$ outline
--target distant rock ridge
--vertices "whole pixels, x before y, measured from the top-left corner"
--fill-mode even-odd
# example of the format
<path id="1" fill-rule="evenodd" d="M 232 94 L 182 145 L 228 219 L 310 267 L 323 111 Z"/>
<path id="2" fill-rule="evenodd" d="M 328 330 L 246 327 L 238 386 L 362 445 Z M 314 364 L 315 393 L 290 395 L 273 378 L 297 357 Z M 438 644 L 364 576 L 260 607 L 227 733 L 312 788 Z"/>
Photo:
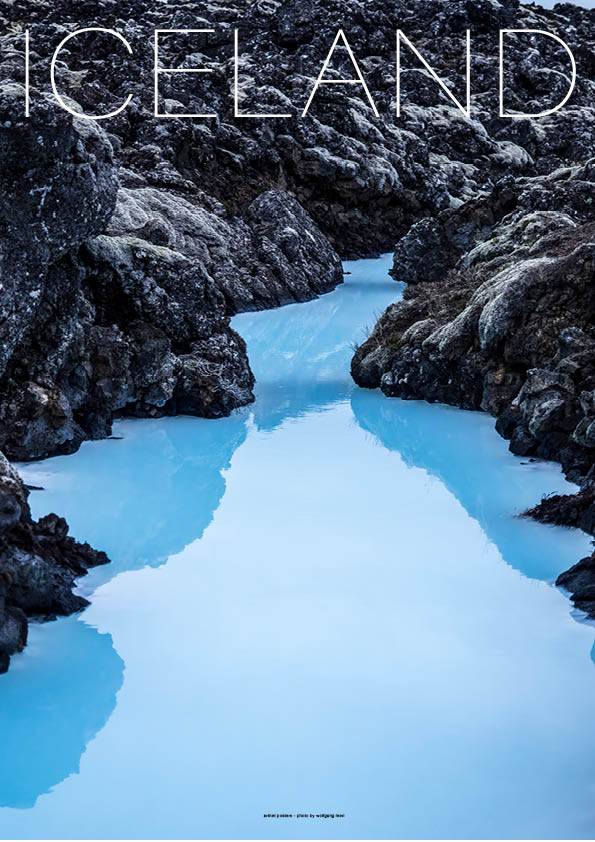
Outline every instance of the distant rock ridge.
<path id="1" fill-rule="evenodd" d="M 562 424 L 574 473 L 587 470 L 591 409 L 586 399 L 566 400 L 570 376 L 561 354 L 589 354 L 590 156 L 595 140 L 595 14 L 566 4 L 550 11 L 509 0 L 401 0 L 389 8 L 383 0 L 239 0 L 233 4 L 153 3 L 143 0 L 87 2 L 14 0 L 0 10 L 0 448 L 10 460 L 23 460 L 76 451 L 83 440 L 105 437 L 118 413 L 146 417 L 183 413 L 217 418 L 253 400 L 253 379 L 243 340 L 229 327 L 232 313 L 311 299 L 342 281 L 340 258 L 380 253 L 398 242 L 396 273 L 411 282 L 401 309 L 391 310 L 357 356 L 353 371 L 360 382 L 398 393 L 406 376 L 410 394 L 497 411 L 513 439 L 540 453 L 555 453 L 547 423 Z M 501 27 L 555 30 L 577 51 L 578 88 L 565 110 L 542 120 L 493 118 L 498 87 L 497 36 Z M 535 43 L 512 38 L 504 92 L 510 108 L 537 112 L 557 103 L 568 70 L 566 53 L 550 41 Z M 85 570 L 88 551 L 70 545 L 62 520 L 33 524 L 9 464 L 0 465 L 0 483 L 21 513 L 34 553 L 55 567 L 55 591 L 63 594 L 64 570 Z M 0 657 L 6 658 L 24 643 L 21 611 L 33 613 L 39 583 L 27 573 L 32 593 L 17 592 L 15 570 L 25 569 L 15 523 L 3 535 Z M 306 119 L 299 118 L 299 92 L 307 94 L 338 29 L 344 28 L 380 112 L 377 118 L 354 86 L 330 85 L 320 90 Z M 473 29 L 473 119 L 465 120 L 412 55 L 404 55 L 402 118 L 395 118 L 394 33 L 399 25 L 454 92 L 464 85 L 466 27 Z M 163 106 L 169 112 L 216 112 L 216 119 L 154 119 L 152 31 L 157 28 L 213 28 L 206 42 L 188 34 L 163 45 L 163 62 L 179 69 L 211 63 L 208 87 L 183 73 L 161 78 Z M 101 125 L 71 116 L 49 100 L 49 63 L 55 47 L 70 31 L 99 25 L 120 31 L 133 47 L 133 57 L 119 51 L 111 37 L 95 33 L 71 40 L 56 65 L 61 94 L 90 113 L 105 114 L 132 94 L 129 109 Z M 292 111 L 291 119 L 254 120 L 235 117 L 230 89 L 234 27 L 240 29 L 242 111 Z M 31 30 L 32 118 L 24 118 L 24 29 Z M 586 294 L 582 308 L 569 292 L 561 304 L 552 290 L 561 275 Z M 517 316 L 532 301 L 529 333 L 518 327 Z M 539 330 L 549 306 L 559 313 L 550 330 Z M 349 74 L 352 68 L 340 59 L 330 72 Z M 553 374 L 526 376 L 529 370 L 547 368 L 550 358 Z M 572 329 L 557 351 L 561 329 Z"/>

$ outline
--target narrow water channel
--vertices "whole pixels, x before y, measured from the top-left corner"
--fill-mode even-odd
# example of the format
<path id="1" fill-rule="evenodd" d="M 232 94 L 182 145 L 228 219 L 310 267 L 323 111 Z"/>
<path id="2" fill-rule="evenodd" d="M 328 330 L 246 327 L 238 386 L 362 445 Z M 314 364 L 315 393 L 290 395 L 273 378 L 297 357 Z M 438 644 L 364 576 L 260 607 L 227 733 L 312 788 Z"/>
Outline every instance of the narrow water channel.
<path id="1" fill-rule="evenodd" d="M 256 404 L 218 422 L 187 418 L 118 422 L 113 440 L 85 444 L 77 454 L 23 467 L 27 481 L 45 488 L 31 496 L 35 516 L 54 510 L 66 516 L 74 534 L 107 551 L 113 562 L 80 582 L 93 604 L 81 615 L 32 627 L 30 645 L 0 680 L 0 836 L 14 838 L 592 838 L 595 833 L 595 666 L 591 658 L 595 629 L 572 615 L 570 601 L 551 584 L 556 575 L 590 550 L 590 540 L 580 532 L 539 525 L 516 516 L 546 493 L 569 489 L 557 466 L 514 458 L 493 429 L 493 418 L 443 407 L 395 400 L 357 389 L 348 375 L 352 346 L 401 290 L 387 275 L 388 258 L 347 264 L 346 284 L 312 303 L 236 317 L 234 325 L 245 338 L 258 383 Z"/>

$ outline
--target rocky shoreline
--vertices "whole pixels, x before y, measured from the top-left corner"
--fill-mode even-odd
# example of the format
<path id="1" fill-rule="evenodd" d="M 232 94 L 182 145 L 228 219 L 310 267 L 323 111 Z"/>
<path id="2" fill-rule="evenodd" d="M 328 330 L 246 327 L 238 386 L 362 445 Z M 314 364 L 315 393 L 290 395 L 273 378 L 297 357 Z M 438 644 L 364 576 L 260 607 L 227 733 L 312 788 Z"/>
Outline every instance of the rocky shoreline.
<path id="1" fill-rule="evenodd" d="M 10 656 L 23 649 L 27 641 L 28 617 L 46 620 L 81 610 L 88 604 L 87 600 L 73 593 L 74 581 L 92 567 L 106 563 L 110 560 L 104 553 L 93 549 L 87 544 L 78 543 L 68 535 L 68 527 L 64 519 L 52 514 L 33 522 L 27 499 L 29 493 L 15 470 L 2 455 L 0 461 L 0 674 L 8 669 Z"/>
<path id="2" fill-rule="evenodd" d="M 418 222 L 397 245 L 393 273 L 409 283 L 403 301 L 392 306 L 381 317 L 369 337 L 357 350 L 352 361 L 353 378 L 363 387 L 380 387 L 387 396 L 436 401 L 491 413 L 497 418 L 496 428 L 515 454 L 558 461 L 569 479 L 582 487 L 579 494 L 547 498 L 526 514 L 542 522 L 573 526 L 595 535 L 595 471 L 593 466 L 595 419 L 595 308 L 595 227 L 591 205 L 595 186 L 592 160 L 582 165 L 558 169 L 550 175 L 500 183 L 487 198 L 476 199 L 434 219 Z M 569 590 L 577 607 L 595 618 L 595 557 L 589 557 L 558 577 L 557 584 Z M 420 276 L 419 266 L 426 255 L 436 254 L 433 279 Z"/>
<path id="3" fill-rule="evenodd" d="M 0 450 L 13 461 L 74 452 L 84 440 L 109 436 L 114 416 L 156 417 L 182 413 L 217 419 L 252 401 L 254 380 L 243 341 L 229 326 L 231 314 L 313 298 L 342 282 L 341 260 L 396 248 L 394 276 L 409 283 L 404 302 L 388 310 L 354 358 L 353 375 L 361 385 L 380 386 L 386 394 L 437 400 L 492 412 L 515 452 L 560 460 L 569 477 L 589 488 L 595 432 L 592 274 L 595 168 L 588 160 L 595 140 L 595 13 L 565 3 L 550 11 L 512 1 L 402 0 L 389 12 L 382 1 L 241 0 L 233 4 L 150 4 L 144 0 L 99 4 L 15 0 L 0 10 L 0 161 Z M 82 603 L 70 594 L 73 578 L 106 558 L 67 537 L 66 524 L 55 515 L 33 524 L 22 484 L 6 460 L 0 462 L 0 489 L 5 498 L 0 567 L 0 671 L 25 643 L 25 616 L 48 616 L 78 610 Z M 576 50 L 580 80 L 568 108 L 541 120 L 496 118 L 498 29 L 507 27 L 558 30 Z M 518 37 L 511 42 L 505 90 L 511 108 L 541 110 L 559 102 L 568 58 L 552 41 L 536 45 Z M 464 84 L 464 32 L 469 26 L 474 38 L 474 94 L 472 120 L 466 120 L 410 55 L 402 76 L 403 114 L 395 119 L 394 32 L 398 24 L 454 91 Z M 155 28 L 215 29 L 209 37 L 181 36 L 163 48 L 163 64 L 180 69 L 211 63 L 208 85 L 194 85 L 184 72 L 163 79 L 163 103 L 168 112 L 217 112 L 216 120 L 155 119 L 146 80 L 152 72 L 151 34 Z M 307 92 L 338 29 L 345 28 L 380 115 L 351 86 L 329 85 L 318 96 L 306 118 L 299 119 L 299 91 Z M 92 32 L 70 42 L 57 64 L 57 84 L 74 108 L 104 114 L 132 95 L 130 108 L 102 124 L 80 119 L 59 108 L 48 91 L 49 65 L 55 47 L 69 31 L 96 26 L 98 17 L 133 45 L 132 57 L 118 51 L 111 37 Z M 241 34 L 240 77 L 243 111 L 291 111 L 291 119 L 236 119 L 229 95 L 235 27 Z M 31 30 L 31 117 L 23 116 L 24 29 Z M 343 50 L 331 72 L 337 79 L 354 71 Z"/>

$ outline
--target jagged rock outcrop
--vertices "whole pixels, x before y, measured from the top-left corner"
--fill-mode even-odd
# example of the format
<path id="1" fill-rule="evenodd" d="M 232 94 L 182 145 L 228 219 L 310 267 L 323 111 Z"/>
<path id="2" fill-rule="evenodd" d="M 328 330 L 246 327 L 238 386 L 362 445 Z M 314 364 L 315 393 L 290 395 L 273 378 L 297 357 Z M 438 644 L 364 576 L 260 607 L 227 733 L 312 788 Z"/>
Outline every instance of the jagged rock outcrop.
<path id="1" fill-rule="evenodd" d="M 409 282 L 403 301 L 396 304 L 383 315 L 368 340 L 355 353 L 352 373 L 362 385 L 381 386 L 385 394 L 446 402 L 470 409 L 483 409 L 497 415 L 510 407 L 526 380 L 526 388 L 519 400 L 546 390 L 536 374 L 527 380 L 527 372 L 550 360 L 589 339 L 578 333 L 563 333 L 564 328 L 589 328 L 593 305 L 591 240 L 594 232 L 588 200 L 593 189 L 591 163 L 534 179 L 518 180 L 513 186 L 499 186 L 490 196 L 469 203 L 430 222 L 418 223 L 397 246 L 393 275 Z M 427 238 L 431 250 L 440 239 L 451 245 L 441 253 L 439 266 L 399 260 L 403 253 L 421 255 Z M 445 273 L 438 279 L 422 280 L 422 265 L 428 265 L 431 273 Z M 532 420 L 533 433 L 541 437 L 545 430 Z M 459 236 L 450 236 L 455 228 Z"/>
<path id="2" fill-rule="evenodd" d="M 230 313 L 307 299 L 342 282 L 342 269 L 338 257 L 296 201 L 274 190 L 259 196 L 248 209 L 246 219 L 225 220 L 225 212 L 211 200 L 211 209 L 168 191 L 145 187 L 120 191 L 115 212 L 103 235 L 86 241 L 77 253 L 51 267 L 34 319 L 15 350 L 0 385 L 5 398 L 0 413 L 0 444 L 11 458 L 27 459 L 76 450 L 83 439 L 108 436 L 113 416 L 118 412 L 141 417 L 183 413 L 217 418 L 252 400 L 253 381 L 243 340 L 228 326 Z M 59 309 L 62 317 L 57 325 L 54 316 Z"/>
<path id="3" fill-rule="evenodd" d="M 115 413 L 152 416 L 182 412 L 215 418 L 251 401 L 253 381 L 243 341 L 229 326 L 229 316 L 235 312 L 306 300 L 342 282 L 341 261 L 302 207 L 289 195 L 272 189 L 261 194 L 246 209 L 245 218 L 231 217 L 222 205 L 190 184 L 153 187 L 139 174 L 123 172 L 124 186 L 118 191 L 118 170 L 109 138 L 95 123 L 74 118 L 47 100 L 33 108 L 31 120 L 17 117 L 23 91 L 7 83 L 0 98 L 2 171 L 3 202 L 0 212 L 4 286 L 0 365 L 0 446 L 11 459 L 28 459 L 75 451 L 84 439 L 106 436 Z"/>
<path id="4" fill-rule="evenodd" d="M 51 267 L 89 236 L 105 228 L 114 208 L 117 186 L 112 147 L 104 133 L 91 124 L 76 125 L 69 116 L 44 100 L 29 121 L 19 118 L 17 105 L 23 93 L 15 84 L 5 84 L 0 87 L 0 259 L 2 287 L 0 329 L 0 377 L 13 367 L 24 338 L 29 335 L 51 278 Z M 66 522 L 52 514 L 37 523 L 32 522 L 25 487 L 4 456 L 0 453 L 0 671 L 6 671 L 10 656 L 24 647 L 27 637 L 27 615 L 53 616 L 79 610 L 87 602 L 72 593 L 75 577 L 84 573 L 89 566 L 108 561 L 106 556 L 69 538 Z M 24 383 L 22 377 L 19 386 L 25 390 L 18 400 L 37 399 L 37 406 L 51 404 L 53 395 L 42 394 L 43 384 Z M 60 297 L 55 298 L 60 304 L 51 315 L 53 329 L 63 329 Z M 9 407 L 6 400 L 0 410 L 3 420 Z"/>
<path id="5" fill-rule="evenodd" d="M 90 567 L 109 562 L 107 556 L 69 537 L 66 522 L 55 515 L 48 515 L 36 523 L 32 519 L 27 499 L 28 493 L 16 471 L 0 453 L 0 673 L 6 671 L 11 655 L 22 650 L 27 640 L 27 617 L 33 616 L 45 619 L 79 610 L 87 604 L 86 600 L 71 591 L 77 577 L 85 574 Z"/>
<path id="6" fill-rule="evenodd" d="M 344 258 L 386 250 L 416 222 L 469 199 L 494 185 L 502 176 L 546 173 L 560 165 L 587 159 L 595 142 L 594 63 L 589 45 L 595 41 L 594 17 L 586 10 L 563 4 L 554 12 L 514 1 L 402 0 L 389 8 L 382 0 L 279 1 L 157 5 L 138 0 L 93 6 L 61 0 L 51 4 L 16 0 L 0 12 L 5 17 L 2 70 L 12 79 L 22 78 L 22 44 L 18 37 L 26 23 L 31 32 L 31 75 L 38 87 L 47 91 L 49 62 L 62 36 L 85 26 L 113 28 L 129 41 L 133 55 L 110 36 L 94 33 L 71 40 L 57 62 L 59 88 L 92 114 L 109 113 L 132 95 L 131 105 L 107 124 L 126 169 L 151 185 L 184 191 L 197 186 L 224 205 L 230 216 L 243 216 L 258 196 L 272 187 L 293 194 Z M 498 119 L 498 33 L 501 28 L 532 28 L 560 33 L 576 53 L 579 84 L 565 109 L 539 121 Z M 556 106 L 568 85 L 568 55 L 549 38 L 508 37 L 504 95 L 508 109 L 532 113 Z M 376 118 L 360 86 L 322 85 L 306 118 L 300 116 L 339 27 L 345 31 L 378 111 Z M 402 117 L 395 118 L 395 30 L 401 28 L 460 100 L 464 100 L 466 27 L 472 29 L 472 119 L 466 120 L 408 49 L 403 48 Z M 213 29 L 212 33 L 162 36 L 159 45 L 161 67 L 210 69 L 208 75 L 160 74 L 160 113 L 215 114 L 201 119 L 153 119 L 153 29 Z M 234 29 L 239 28 L 238 90 L 240 113 L 285 113 L 287 118 L 257 119 L 234 116 Z M 354 79 L 354 69 L 343 48 L 331 60 L 328 77 Z"/>
<path id="7" fill-rule="evenodd" d="M 576 608 L 583 611 L 591 618 L 595 617 L 595 556 L 588 556 L 558 577 L 556 584 L 571 592 L 571 598 Z"/>
<path id="8" fill-rule="evenodd" d="M 16 84 L 5 82 L 0 87 L 0 254 L 2 277 L 2 295 L 0 299 L 0 373 L 4 370 L 23 334 L 31 323 L 43 293 L 48 268 L 89 236 L 102 230 L 109 220 L 115 204 L 117 179 L 112 147 L 104 133 L 88 121 L 76 121 L 46 98 L 41 100 L 30 118 L 23 117 L 22 108 L 23 89 Z"/>
<path id="9" fill-rule="evenodd" d="M 246 271 L 244 301 L 252 294 L 253 307 L 311 296 L 341 281 L 339 260 L 295 200 L 274 194 L 264 195 L 253 203 L 262 210 L 252 228 L 239 221 L 232 226 L 210 211 L 163 192 L 149 197 L 162 209 L 161 218 L 142 188 L 135 191 L 138 201 L 124 191 L 110 228 L 106 227 L 115 207 L 118 182 L 111 144 L 103 131 L 44 102 L 28 123 L 15 118 L 20 89 L 7 85 L 0 89 L 0 142 L 2 198 L 0 204 L 0 244 L 3 283 L 0 370 L 0 445 L 11 458 L 32 458 L 76 449 L 83 439 L 108 435 L 113 414 L 120 410 L 142 415 L 176 411 L 217 417 L 251 400 L 253 380 L 242 339 L 229 328 L 230 305 L 212 275 L 227 255 L 223 279 L 230 285 L 233 272 Z M 9 656 L 26 644 L 27 616 L 52 616 L 80 610 L 87 602 L 71 592 L 76 577 L 108 558 L 68 537 L 66 521 L 53 514 L 33 523 L 23 483 L 0 453 L 0 670 L 7 669 Z M 196 248 L 183 248 L 184 227 L 172 228 L 172 208 L 183 203 Z M 305 234 L 318 251 L 317 262 L 306 264 L 299 234 Z M 292 286 L 282 286 L 290 260 L 303 263 Z M 261 284 L 270 300 L 257 299 L 260 272 L 270 272 L 270 290 Z M 141 232 L 125 224 L 126 218 L 137 222 L 145 214 Z"/>
<path id="10" fill-rule="evenodd" d="M 95 4 L 14 0 L 0 9 L 0 272 L 0 448 L 13 460 L 73 452 L 84 439 L 107 436 L 114 414 L 154 416 L 181 412 L 216 418 L 252 400 L 253 380 L 242 339 L 228 326 L 231 313 L 308 299 L 341 283 L 340 259 L 386 250 L 399 238 L 396 269 L 412 283 L 404 303 L 388 313 L 355 359 L 354 374 L 366 386 L 381 382 L 387 393 L 422 396 L 497 412 L 519 452 L 558 453 L 564 440 L 569 464 L 579 474 L 586 468 L 593 432 L 589 377 L 591 234 L 589 167 L 575 168 L 589 157 L 595 141 L 595 19 L 587 11 L 563 5 L 551 12 L 516 2 L 403 0 L 389 9 L 382 0 L 268 0 L 218 4 L 152 4 L 145 0 Z M 531 28 L 561 32 L 576 51 L 579 75 L 576 93 L 564 111 L 540 121 L 497 119 L 499 28 Z M 504 93 L 509 109 L 536 111 L 558 104 L 567 83 L 567 55 L 549 40 L 537 44 L 519 37 L 510 39 Z M 394 36 L 401 27 L 454 92 L 464 89 L 464 30 L 471 27 L 473 40 L 473 114 L 467 121 L 413 57 L 404 53 L 402 118 L 395 118 Z M 322 86 L 306 119 L 299 117 L 338 28 L 346 31 L 379 113 L 376 117 L 359 87 Z M 72 117 L 48 99 L 50 59 L 65 34 L 86 26 L 116 29 L 131 44 L 132 56 L 109 35 L 93 32 L 70 41 L 57 63 L 57 84 L 70 105 L 98 115 L 114 110 L 131 94 L 129 108 L 100 126 Z M 164 36 L 160 49 L 161 65 L 178 69 L 208 66 L 212 74 L 160 74 L 161 112 L 216 114 L 194 120 L 153 118 L 153 30 L 158 29 L 214 29 L 209 35 Z M 233 29 L 239 28 L 239 104 L 242 112 L 285 112 L 283 119 L 250 119 L 233 114 Z M 32 118 L 24 119 L 24 28 L 31 32 Z M 339 51 L 328 72 L 336 78 L 354 75 L 345 51 Z M 63 526 L 52 520 L 59 555 L 64 552 Z M 13 583 L 1 604 L 17 610 Z M 6 634 L 18 649 L 14 610 Z M 36 527 L 40 539 L 50 523 Z"/>
<path id="11" fill-rule="evenodd" d="M 306 301 L 317 295 L 331 290 L 342 281 L 342 268 L 339 258 L 299 203 L 285 192 L 272 189 L 261 194 L 248 206 L 244 217 L 229 217 L 221 203 L 203 194 L 184 196 L 169 190 L 145 186 L 134 189 L 122 188 L 118 196 L 117 208 L 101 243 L 130 243 L 142 241 L 160 249 L 168 249 L 191 265 L 199 280 L 211 278 L 216 289 L 223 293 L 225 304 L 221 309 L 227 315 L 250 310 L 264 309 L 292 302 Z M 164 302 L 159 303 L 157 310 L 172 309 Z M 133 292 L 134 299 L 142 300 L 142 295 Z M 169 318 L 165 312 L 160 318 Z"/>
<path id="12" fill-rule="evenodd" d="M 470 409 L 484 409 L 497 417 L 497 427 L 515 453 L 560 461 L 568 477 L 584 487 L 577 496 L 549 498 L 529 513 L 542 521 L 577 526 L 595 532 L 593 494 L 595 443 L 595 217 L 591 202 L 595 188 L 595 161 L 583 165 L 559 169 L 547 177 L 503 181 L 492 194 L 413 227 L 397 246 L 393 274 L 410 282 L 403 300 L 389 308 L 353 357 L 352 370 L 356 381 L 366 386 L 380 386 L 386 395 L 444 402 Z M 425 242 L 429 253 L 438 252 L 426 279 L 421 264 L 411 257 L 423 254 Z M 577 575 L 562 576 L 558 582 L 568 588 Z M 581 588 L 591 567 L 581 562 Z M 576 602 L 591 613 L 590 608 L 583 594 Z"/>
<path id="13" fill-rule="evenodd" d="M 0 377 L 14 364 L 18 348 L 34 322 L 48 282 L 49 267 L 60 260 L 85 239 L 105 227 L 113 211 L 118 186 L 112 148 L 104 133 L 91 124 L 76 125 L 71 117 L 43 99 L 29 121 L 18 115 L 22 89 L 11 83 L 0 85 L 0 258 L 2 293 L 0 301 Z M 26 490 L 15 471 L 0 453 L 0 671 L 6 671 L 10 656 L 24 647 L 27 636 L 27 615 L 53 615 L 77 610 L 86 602 L 72 593 L 75 576 L 83 574 L 89 565 L 108 561 L 104 555 L 72 541 L 64 521 L 52 514 L 35 524 L 31 519 Z M 3 402 L 0 413 L 4 414 L 7 404 Z"/>
<path id="14" fill-rule="evenodd" d="M 2 286 L 0 330 L 0 447 L 10 459 L 24 460 L 75 451 L 84 439 L 107 436 L 116 413 L 144 416 L 184 413 L 217 418 L 253 400 L 253 380 L 243 340 L 228 325 L 233 312 L 304 300 L 331 289 L 343 280 L 340 260 L 304 209 L 289 194 L 266 189 L 255 197 L 240 218 L 188 180 L 161 166 L 150 180 L 124 167 L 120 181 L 121 139 L 93 123 L 71 116 L 46 95 L 32 88 L 31 117 L 24 117 L 24 89 L 13 80 L 15 55 L 10 53 L 0 68 L 0 247 Z M 75 576 L 85 571 L 80 548 L 73 550 L 64 521 L 52 515 L 33 525 L 17 488 L 6 492 L 6 509 L 22 510 L 25 527 L 6 531 L 1 566 L 2 667 L 8 655 L 23 646 L 26 630 L 22 612 L 47 615 L 75 611 L 86 603 L 70 593 Z"/>

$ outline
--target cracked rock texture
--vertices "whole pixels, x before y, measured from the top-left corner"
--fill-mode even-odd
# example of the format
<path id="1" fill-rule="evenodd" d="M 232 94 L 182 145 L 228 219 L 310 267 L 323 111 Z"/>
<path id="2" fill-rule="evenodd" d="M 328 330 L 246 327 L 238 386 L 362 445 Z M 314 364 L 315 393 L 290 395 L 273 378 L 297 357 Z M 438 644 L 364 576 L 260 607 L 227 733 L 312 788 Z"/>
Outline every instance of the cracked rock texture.
<path id="1" fill-rule="evenodd" d="M 217 418 L 252 400 L 253 381 L 243 340 L 229 327 L 229 316 L 239 310 L 262 308 L 307 299 L 332 288 L 343 279 L 339 258 L 296 199 L 275 189 L 262 193 L 249 205 L 244 218 L 230 218 L 220 203 L 196 190 L 182 194 L 169 187 L 159 189 L 136 178 L 134 187 L 120 187 L 110 139 L 97 126 L 45 105 L 33 124 L 17 124 L 18 137 L 35 134 L 26 172 L 27 200 L 20 209 L 17 192 L 22 189 L 22 169 L 7 166 L 0 174 L 5 184 L 6 256 L 17 263 L 14 273 L 9 263 L 3 304 L 8 315 L 2 325 L 4 360 L 0 360 L 0 446 L 10 459 L 30 459 L 75 451 L 83 440 L 108 435 L 116 412 L 142 416 L 184 413 Z M 5 91 L 6 108 L 16 110 L 14 90 Z M 44 223 L 47 213 L 53 218 L 51 227 Z M 48 168 L 58 187 L 48 180 Z"/>
<path id="2" fill-rule="evenodd" d="M 0 673 L 7 671 L 10 656 L 22 650 L 27 640 L 27 617 L 46 619 L 80 610 L 87 604 L 86 600 L 71 591 L 77 577 L 85 574 L 90 567 L 109 562 L 106 555 L 93 549 L 87 544 L 80 544 L 68 535 L 68 528 L 64 519 L 52 514 L 33 522 L 28 503 L 28 492 L 17 473 L 4 456 L 0 455 Z"/>
<path id="3" fill-rule="evenodd" d="M 17 117 L 22 90 L 8 83 L 0 86 L 0 183 L 0 243 L 3 317 L 0 323 L 0 448 L 10 459 L 25 460 L 72 452 L 86 439 L 109 436 L 113 417 L 119 413 L 144 417 L 181 413 L 217 418 L 253 400 L 253 380 L 243 340 L 229 326 L 230 315 L 238 310 L 260 308 L 313 297 L 343 281 L 340 260 L 303 208 L 290 196 L 272 188 L 259 195 L 247 208 L 245 219 L 229 216 L 219 202 L 195 190 L 181 194 L 170 188 L 157 189 L 135 178 L 134 187 L 121 186 L 112 145 L 106 133 L 95 124 L 73 118 L 45 99 L 28 122 Z M 22 613 L 64 614 L 86 604 L 78 598 L 64 596 L 85 566 L 74 564 L 65 522 L 52 516 L 29 528 L 30 546 L 25 553 L 12 529 L 3 538 L 5 549 L 0 568 L 9 586 L 2 586 L 2 663 L 23 645 Z"/>
<path id="4" fill-rule="evenodd" d="M 415 226 L 397 244 L 393 274 L 409 283 L 403 299 L 383 313 L 368 339 L 356 350 L 351 369 L 358 384 L 371 387 L 379 386 L 389 396 L 439 401 L 470 409 L 483 409 L 497 417 L 496 429 L 510 441 L 510 448 L 516 454 L 558 460 L 569 478 L 582 486 L 581 494 L 547 499 L 529 513 L 542 521 L 573 525 L 595 533 L 595 507 L 593 502 L 595 442 L 595 217 L 592 201 L 595 190 L 595 161 L 560 169 L 547 176 L 503 181 L 489 194 Z M 589 604 L 583 586 L 593 566 L 592 561 L 560 577 L 559 583 L 570 589 L 575 579 L 581 588 L 577 603 L 595 617 L 595 599 Z M 414 256 L 437 249 L 438 255 L 426 276 Z"/>
<path id="5" fill-rule="evenodd" d="M 409 281 L 405 302 L 389 310 L 354 359 L 354 376 L 362 385 L 380 385 L 389 394 L 440 400 L 493 411 L 517 452 L 559 457 L 572 476 L 588 477 L 595 438 L 595 404 L 591 374 L 592 166 L 587 162 L 595 143 L 595 15 L 567 4 L 550 11 L 508 0 L 401 0 L 390 7 L 382 0 L 239 0 L 228 6 L 218 3 L 83 2 L 12 0 L 0 9 L 0 450 L 10 459 L 26 460 L 75 451 L 83 440 L 107 436 L 118 413 L 146 417 L 182 413 L 217 418 L 252 400 L 253 379 L 243 341 L 228 325 L 233 313 L 306 300 L 335 287 L 342 279 L 340 260 L 396 248 L 395 277 Z M 3 537 L 0 650 L 7 656 L 24 645 L 23 614 L 77 610 L 64 596 L 73 570 L 84 571 L 58 517 L 32 525 L 17 479 L 6 465 L 8 511 L 12 499 L 29 531 L 31 552 L 48 561 L 43 567 L 24 560 L 15 525 Z M 576 52 L 580 80 L 566 109 L 541 120 L 498 120 L 498 29 L 535 28 L 561 33 Z M 550 40 L 510 38 L 504 93 L 508 108 L 533 112 L 555 106 L 566 93 L 567 54 Z M 473 114 L 467 121 L 410 53 L 403 49 L 402 118 L 395 118 L 394 38 L 400 26 L 460 99 L 464 88 L 464 32 L 473 30 Z M 338 28 L 344 28 L 377 107 L 377 118 L 357 86 L 323 85 L 306 118 L 299 117 Z M 133 56 L 106 34 L 92 33 L 72 39 L 57 61 L 57 85 L 71 107 L 95 115 L 113 111 L 131 94 L 129 108 L 101 124 L 62 111 L 49 97 L 49 62 L 58 43 L 74 29 L 100 26 L 117 30 L 130 42 Z M 215 113 L 215 117 L 191 120 L 153 118 L 153 33 L 155 29 L 214 29 L 210 34 L 164 36 L 159 50 L 163 68 L 210 68 L 211 74 L 160 74 L 160 108 L 164 113 Z M 233 115 L 233 32 L 239 28 L 239 111 L 287 113 L 286 119 L 255 119 Z M 31 32 L 31 119 L 24 119 L 24 29 Z M 37 597 L 53 563 L 57 608 Z M 354 76 L 344 49 L 337 52 L 328 76 Z"/>

